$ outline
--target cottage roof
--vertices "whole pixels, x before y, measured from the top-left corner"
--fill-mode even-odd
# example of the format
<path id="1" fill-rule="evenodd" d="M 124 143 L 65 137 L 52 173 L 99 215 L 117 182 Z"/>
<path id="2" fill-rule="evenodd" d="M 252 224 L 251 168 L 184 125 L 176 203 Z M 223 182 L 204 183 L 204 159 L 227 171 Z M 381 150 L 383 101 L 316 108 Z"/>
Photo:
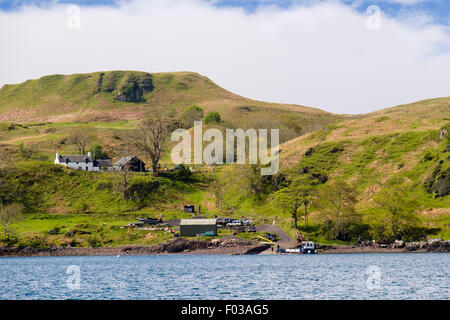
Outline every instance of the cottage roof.
<path id="1" fill-rule="evenodd" d="M 69 163 L 70 162 L 85 162 L 87 159 L 89 162 L 93 162 L 93 158 L 86 155 L 65 155 L 67 156 L 60 155 L 58 158 L 59 162 L 66 162 L 67 159 Z"/>
<path id="2" fill-rule="evenodd" d="M 89 161 L 87 162 L 92 162 L 94 167 L 111 167 L 112 165 L 112 160 L 110 159 L 103 159 L 95 160 L 93 157 L 85 155 L 59 155 L 58 158 L 59 162 L 62 163 L 68 162 L 72 163 L 77 162 L 84 162 Z"/>
<path id="3" fill-rule="evenodd" d="M 100 160 L 95 160 L 94 162 L 94 166 L 97 166 L 102 168 L 105 167 L 111 167 L 112 165 L 112 160 L 110 159 L 98 159 Z"/>
<path id="4" fill-rule="evenodd" d="M 127 156 L 119 159 L 114 165 L 115 166 L 122 166 L 133 162 L 136 163 L 142 162 L 143 163 L 140 159 L 134 156 Z"/>

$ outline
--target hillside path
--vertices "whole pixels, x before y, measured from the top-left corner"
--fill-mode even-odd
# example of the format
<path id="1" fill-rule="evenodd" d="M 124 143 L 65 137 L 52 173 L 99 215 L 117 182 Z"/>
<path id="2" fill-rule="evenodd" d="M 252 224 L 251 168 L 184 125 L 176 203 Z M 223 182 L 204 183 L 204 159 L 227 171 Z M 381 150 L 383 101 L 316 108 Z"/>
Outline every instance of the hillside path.
<path id="1" fill-rule="evenodd" d="M 16 142 L 33 139 L 38 139 L 46 136 L 49 134 L 44 133 L 42 134 L 30 136 L 24 136 L 16 137 L 11 139 L 5 140 L 0 140 L 0 143 L 3 144 L 12 144 Z"/>

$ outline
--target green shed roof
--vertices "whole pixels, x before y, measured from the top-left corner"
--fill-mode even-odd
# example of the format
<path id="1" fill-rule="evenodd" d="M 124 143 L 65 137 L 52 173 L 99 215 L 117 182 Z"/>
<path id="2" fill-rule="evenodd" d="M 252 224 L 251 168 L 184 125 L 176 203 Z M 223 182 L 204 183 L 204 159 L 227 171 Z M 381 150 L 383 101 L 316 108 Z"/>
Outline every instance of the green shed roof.
<path id="1" fill-rule="evenodd" d="M 181 219 L 180 224 L 181 225 L 216 225 L 216 223 L 217 219 Z"/>

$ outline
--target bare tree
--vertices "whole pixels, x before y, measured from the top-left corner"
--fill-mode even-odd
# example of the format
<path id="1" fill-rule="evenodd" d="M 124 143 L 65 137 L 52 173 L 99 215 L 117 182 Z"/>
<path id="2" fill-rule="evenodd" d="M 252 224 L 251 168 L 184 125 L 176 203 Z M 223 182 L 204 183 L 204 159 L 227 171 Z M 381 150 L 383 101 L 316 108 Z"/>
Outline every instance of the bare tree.
<path id="1" fill-rule="evenodd" d="M 12 203 L 12 204 L 0 207 L 0 220 L 3 226 L 4 236 L 8 235 L 10 225 L 18 216 L 21 212 L 23 208 L 23 205 L 18 203 Z"/>
<path id="2" fill-rule="evenodd" d="M 168 115 L 167 111 L 163 108 L 153 108 L 142 122 L 138 130 L 136 145 L 140 151 L 141 151 L 149 157 L 152 163 L 152 171 L 156 175 L 158 175 L 158 164 L 161 158 L 161 154 L 164 146 L 170 134 L 170 126 L 171 120 Z"/>
<path id="3" fill-rule="evenodd" d="M 89 133 L 84 130 L 78 129 L 80 130 L 75 130 L 69 137 L 69 143 L 76 145 L 77 148 L 80 154 L 84 155 L 86 151 L 86 149 L 91 139 L 91 137 Z"/>
<path id="4" fill-rule="evenodd" d="M 124 166 L 123 165 L 120 171 L 118 171 L 118 172 L 122 179 L 122 192 L 124 193 L 128 186 L 128 177 L 130 172 L 128 167 Z"/>

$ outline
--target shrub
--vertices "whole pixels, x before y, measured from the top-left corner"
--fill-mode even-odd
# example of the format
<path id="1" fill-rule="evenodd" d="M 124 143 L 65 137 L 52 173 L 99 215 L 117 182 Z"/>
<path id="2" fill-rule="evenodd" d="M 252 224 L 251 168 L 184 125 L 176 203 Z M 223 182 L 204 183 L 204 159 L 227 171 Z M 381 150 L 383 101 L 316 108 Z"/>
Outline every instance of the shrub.
<path id="1" fill-rule="evenodd" d="M 3 246 L 9 247 L 13 246 L 18 243 L 18 238 L 16 236 L 8 234 L 7 236 L 2 236 L 0 239 L 0 244 L 5 245 Z"/>
<path id="2" fill-rule="evenodd" d="M 205 124 L 210 124 L 215 123 L 219 124 L 221 122 L 221 118 L 219 113 L 214 111 L 208 113 L 205 118 Z"/>
<path id="3" fill-rule="evenodd" d="M 382 116 L 377 118 L 376 117 L 375 122 L 382 122 L 390 119 L 390 117 L 386 116 Z"/>
<path id="4" fill-rule="evenodd" d="M 159 184 L 158 181 L 149 180 L 151 181 L 149 181 L 142 180 L 138 181 L 135 181 L 129 184 L 129 185 L 124 191 L 124 195 L 125 199 L 129 200 L 133 200 L 141 202 L 145 200 L 151 193 L 157 189 Z"/>
<path id="5" fill-rule="evenodd" d="M 107 159 L 109 158 L 107 153 L 104 151 L 102 146 L 97 144 L 94 144 L 89 151 L 91 152 L 93 158 L 96 159 Z"/>
<path id="6" fill-rule="evenodd" d="M 29 236 L 27 237 L 23 240 L 23 244 L 32 248 L 36 248 L 34 249 L 41 248 L 47 248 L 49 244 L 48 242 L 48 238 L 46 237 L 47 236 L 34 234 L 34 235 Z"/>
<path id="7" fill-rule="evenodd" d="M 194 122 L 195 121 L 199 121 L 203 119 L 203 109 L 197 106 L 193 105 L 192 105 L 185 110 L 183 114 L 183 124 L 185 128 L 189 128 L 193 126 Z"/>
<path id="8" fill-rule="evenodd" d="M 101 246 L 101 241 L 97 238 L 99 237 L 93 236 L 89 236 L 87 240 L 90 246 L 93 247 L 97 247 Z"/>
<path id="9" fill-rule="evenodd" d="M 59 227 L 55 227 L 51 229 L 47 232 L 51 235 L 56 235 L 60 233 L 60 229 Z"/>
<path id="10" fill-rule="evenodd" d="M 440 231 L 440 228 L 429 228 L 418 226 L 409 226 L 404 229 L 400 232 L 400 236 L 403 241 L 408 241 L 406 242 L 415 241 L 420 241 L 424 240 L 430 235 L 435 234 Z"/>
<path id="11" fill-rule="evenodd" d="M 427 151 L 424 155 L 422 159 L 422 162 L 426 162 L 430 161 L 434 159 L 434 155 L 429 151 Z"/>
<path id="12" fill-rule="evenodd" d="M 101 181 L 97 182 L 96 188 L 97 190 L 112 189 L 113 185 L 111 182 L 107 181 Z"/>
<path id="13" fill-rule="evenodd" d="M 178 165 L 172 170 L 174 171 L 165 172 L 161 172 L 159 176 L 164 177 L 171 179 L 172 180 L 183 181 L 187 181 L 191 179 L 192 173 L 188 168 L 181 164 L 182 165 Z"/>

